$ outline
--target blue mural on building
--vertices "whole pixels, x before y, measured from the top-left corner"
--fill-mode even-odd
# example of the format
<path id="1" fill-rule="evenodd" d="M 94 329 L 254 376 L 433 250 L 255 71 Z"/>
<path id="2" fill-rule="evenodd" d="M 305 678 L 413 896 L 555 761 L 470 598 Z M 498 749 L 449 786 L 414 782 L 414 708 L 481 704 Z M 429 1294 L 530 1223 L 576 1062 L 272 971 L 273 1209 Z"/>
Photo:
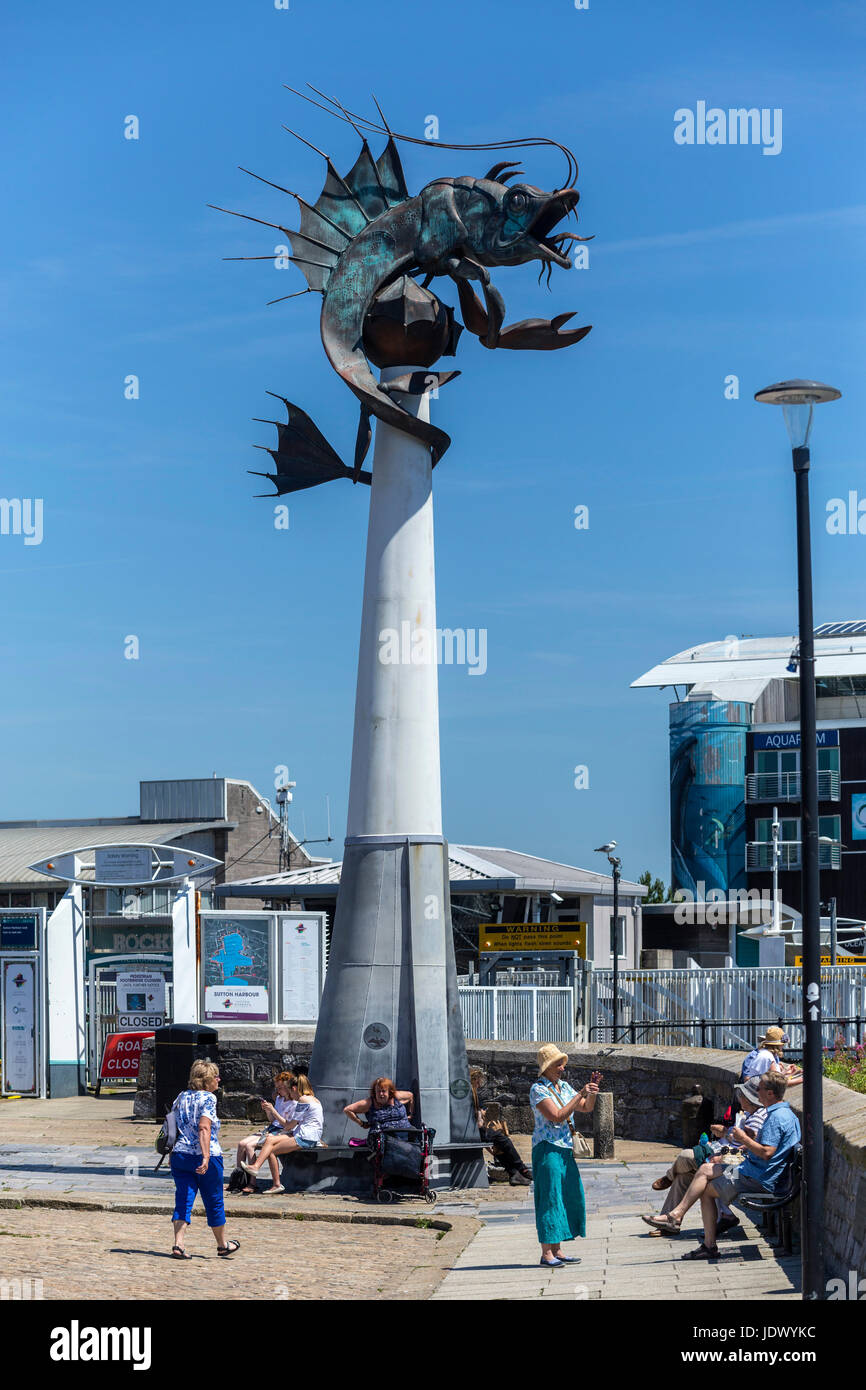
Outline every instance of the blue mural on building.
<path id="1" fill-rule="evenodd" d="M 744 785 L 747 730 L 751 727 L 752 705 L 742 701 L 700 700 L 671 704 L 670 717 L 671 829 L 672 885 L 701 898 L 713 888 L 728 892 L 746 887 Z"/>

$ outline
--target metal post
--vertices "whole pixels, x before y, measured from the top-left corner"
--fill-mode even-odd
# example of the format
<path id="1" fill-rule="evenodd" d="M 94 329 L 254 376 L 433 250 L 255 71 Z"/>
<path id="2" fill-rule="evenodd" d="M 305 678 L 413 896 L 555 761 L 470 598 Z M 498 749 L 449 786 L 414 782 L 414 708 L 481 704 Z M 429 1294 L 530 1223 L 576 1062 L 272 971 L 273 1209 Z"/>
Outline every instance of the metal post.
<path id="1" fill-rule="evenodd" d="M 830 963 L 833 968 L 837 963 L 837 905 L 836 898 L 832 897 L 829 904 L 830 926 Z"/>
<path id="2" fill-rule="evenodd" d="M 613 862 L 613 1042 L 617 1043 L 619 1036 L 619 990 L 618 967 L 618 921 L 620 861 L 616 858 Z"/>
<path id="3" fill-rule="evenodd" d="M 803 1070 L 804 1237 L 802 1251 L 802 1296 L 805 1301 L 826 1298 L 824 1275 L 824 1158 L 822 1088 L 822 1037 L 820 975 L 820 904 L 816 702 L 809 494 L 809 447 L 796 447 L 792 452 L 796 484 L 797 548 L 799 603 L 799 661 L 801 792 L 803 967 L 802 971 L 804 1043 Z"/>

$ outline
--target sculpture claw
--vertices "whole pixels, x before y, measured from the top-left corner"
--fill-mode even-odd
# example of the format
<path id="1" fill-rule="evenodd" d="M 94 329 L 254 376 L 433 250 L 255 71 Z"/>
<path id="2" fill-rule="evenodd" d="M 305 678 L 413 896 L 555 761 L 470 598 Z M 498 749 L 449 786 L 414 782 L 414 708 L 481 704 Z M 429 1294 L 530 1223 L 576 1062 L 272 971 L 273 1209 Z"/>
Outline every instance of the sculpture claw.
<path id="1" fill-rule="evenodd" d="M 495 347 L 518 350 L 554 350 L 571 345 L 586 337 L 592 325 L 559 331 L 575 315 L 572 311 L 555 316 L 552 320 L 529 319 L 501 328 Z M 461 279 L 458 283 L 458 291 L 465 324 L 468 330 L 480 339 L 485 346 L 489 346 L 489 321 L 487 312 L 469 284 Z"/>

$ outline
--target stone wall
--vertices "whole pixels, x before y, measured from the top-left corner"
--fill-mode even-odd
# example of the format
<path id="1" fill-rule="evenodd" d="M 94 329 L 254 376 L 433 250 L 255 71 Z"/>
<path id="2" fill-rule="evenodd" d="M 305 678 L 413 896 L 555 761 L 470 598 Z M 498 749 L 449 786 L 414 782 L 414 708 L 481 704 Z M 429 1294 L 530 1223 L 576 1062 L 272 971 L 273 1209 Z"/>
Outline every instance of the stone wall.
<path id="1" fill-rule="evenodd" d="M 602 1090 L 613 1094 L 616 1138 L 682 1144 L 681 1105 L 696 1084 L 713 1101 L 715 1116 L 720 1118 L 731 1098 L 731 1088 L 739 1076 L 742 1054 L 704 1049 L 599 1044 L 588 1048 L 564 1043 L 563 1050 L 569 1053 L 567 1077 L 576 1088 L 585 1083 L 594 1069 L 603 1072 Z M 849 1271 L 866 1278 L 866 1098 L 832 1081 L 824 1081 L 826 1259 L 828 1276 L 847 1278 Z M 223 1032 L 218 1054 L 222 1081 L 219 1105 L 221 1117 L 261 1122 L 260 1097 L 270 1096 L 273 1076 L 279 1069 L 308 1068 L 314 1030 L 240 1027 Z M 537 1074 L 534 1044 L 470 1041 L 467 1048 L 470 1065 L 482 1068 L 488 1078 L 481 1094 L 481 1102 L 498 1101 L 512 1133 L 528 1133 L 533 1129 L 527 1094 Z M 153 1041 L 144 1042 L 134 1112 L 137 1118 L 154 1118 Z M 575 1115 L 579 1129 L 588 1136 L 592 1133 L 592 1117 Z M 789 1094 L 793 1109 L 801 1114 L 801 1095 L 797 1089 Z"/>

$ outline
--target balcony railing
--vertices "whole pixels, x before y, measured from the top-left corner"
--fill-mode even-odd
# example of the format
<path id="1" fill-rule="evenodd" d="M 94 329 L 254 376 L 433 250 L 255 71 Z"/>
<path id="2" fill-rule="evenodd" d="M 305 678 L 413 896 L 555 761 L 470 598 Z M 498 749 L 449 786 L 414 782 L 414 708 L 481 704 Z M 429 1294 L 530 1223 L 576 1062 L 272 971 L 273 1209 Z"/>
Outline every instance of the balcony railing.
<path id="1" fill-rule="evenodd" d="M 754 773 L 746 775 L 746 802 L 784 802 L 799 801 L 801 797 L 801 780 L 799 771 L 772 773 Z M 840 775 L 838 771 L 823 769 L 818 772 L 818 798 L 824 801 L 840 799 Z"/>
<path id="2" fill-rule="evenodd" d="M 771 871 L 773 866 L 773 845 L 771 841 L 747 842 L 746 851 L 746 869 L 750 871 Z M 779 871 L 802 869 L 801 843 L 797 841 L 779 841 Z M 841 865 L 841 842 L 819 843 L 819 868 L 824 869 L 839 869 Z"/>

